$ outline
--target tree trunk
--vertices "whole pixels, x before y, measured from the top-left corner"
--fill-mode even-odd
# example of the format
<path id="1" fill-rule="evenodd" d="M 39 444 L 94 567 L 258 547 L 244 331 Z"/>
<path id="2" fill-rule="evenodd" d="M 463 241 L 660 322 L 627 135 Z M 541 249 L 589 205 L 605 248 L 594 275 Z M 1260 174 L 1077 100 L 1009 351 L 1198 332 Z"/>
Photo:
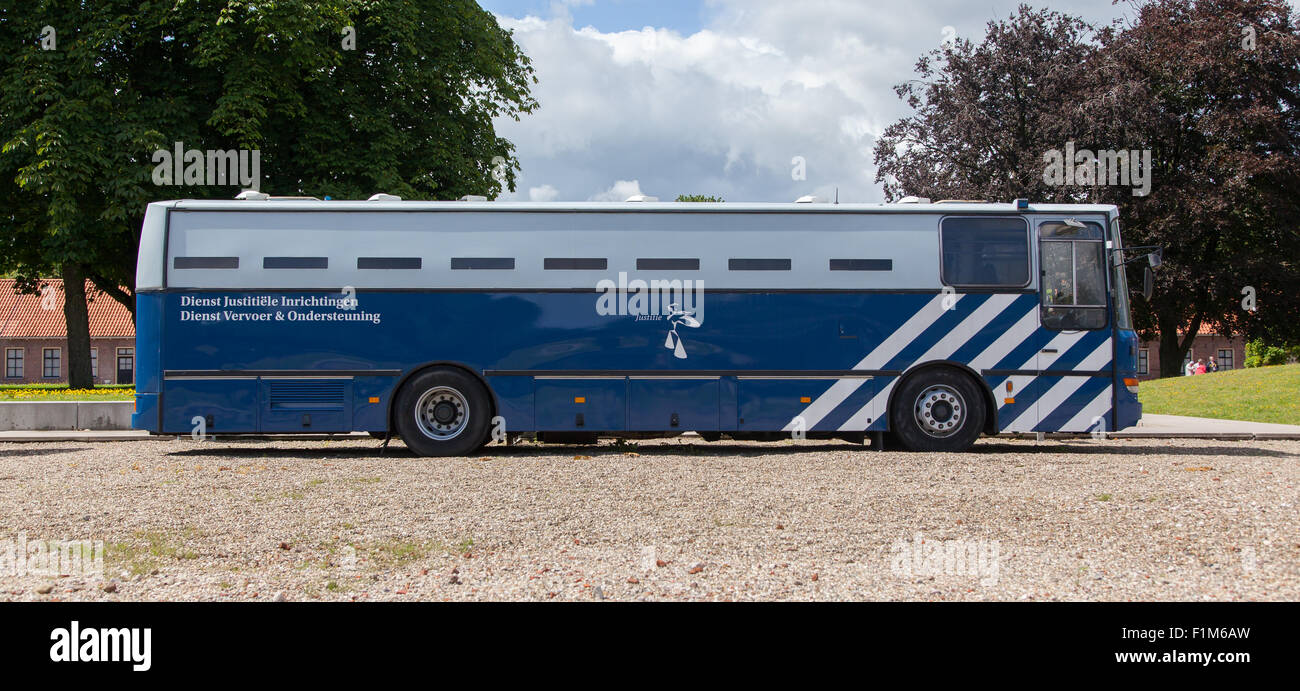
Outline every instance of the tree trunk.
<path id="1" fill-rule="evenodd" d="M 61 275 L 64 287 L 64 313 L 67 336 L 67 360 L 69 389 L 89 389 L 94 387 L 91 364 L 88 307 L 86 298 L 84 266 L 70 262 L 62 266 Z"/>
<path id="2" fill-rule="evenodd" d="M 1160 356 L 1160 377 L 1179 376 L 1183 374 L 1183 362 L 1185 351 L 1179 339 L 1178 330 L 1179 325 L 1176 317 L 1171 318 L 1164 315 L 1157 315 L 1157 322 L 1160 338 L 1159 348 Z"/>

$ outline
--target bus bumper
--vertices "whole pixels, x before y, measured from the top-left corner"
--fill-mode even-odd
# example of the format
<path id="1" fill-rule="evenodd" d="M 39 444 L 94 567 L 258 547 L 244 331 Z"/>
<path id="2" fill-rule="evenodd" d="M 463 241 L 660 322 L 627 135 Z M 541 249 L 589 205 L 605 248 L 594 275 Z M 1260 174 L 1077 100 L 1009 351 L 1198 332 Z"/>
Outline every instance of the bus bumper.
<path id="1" fill-rule="evenodd" d="M 155 434 L 160 432 L 159 425 L 159 413 L 158 409 L 159 393 L 145 393 L 137 392 L 136 396 L 135 411 L 132 415 L 131 420 L 132 429 L 147 431 Z"/>

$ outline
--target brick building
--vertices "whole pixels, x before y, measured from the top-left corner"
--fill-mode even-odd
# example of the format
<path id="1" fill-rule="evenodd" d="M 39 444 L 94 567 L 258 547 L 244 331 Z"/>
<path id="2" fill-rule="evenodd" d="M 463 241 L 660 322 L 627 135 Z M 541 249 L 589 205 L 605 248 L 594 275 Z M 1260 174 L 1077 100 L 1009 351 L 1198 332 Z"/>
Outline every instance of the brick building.
<path id="1" fill-rule="evenodd" d="M 3 384 L 66 382 L 68 373 L 66 329 L 63 311 L 63 287 L 60 279 L 44 279 L 43 294 L 16 294 L 14 279 L 0 279 L 0 351 L 4 358 Z M 117 301 L 101 293 L 93 296 L 88 305 L 93 375 L 97 384 L 134 384 L 135 346 L 135 329 L 129 311 Z M 92 286 L 87 282 L 87 293 L 91 294 Z"/>
<path id="2" fill-rule="evenodd" d="M 1191 360 L 1204 359 L 1208 368 L 1211 358 L 1217 363 L 1219 371 L 1223 371 L 1241 368 L 1245 357 L 1245 339 L 1241 336 L 1217 334 L 1212 326 L 1203 324 L 1200 328 L 1188 355 Z M 1160 374 L 1159 339 L 1151 341 L 1142 341 L 1139 347 L 1138 364 L 1138 373 L 1139 379 L 1159 378 Z M 1180 331 L 1179 338 L 1184 336 Z"/>

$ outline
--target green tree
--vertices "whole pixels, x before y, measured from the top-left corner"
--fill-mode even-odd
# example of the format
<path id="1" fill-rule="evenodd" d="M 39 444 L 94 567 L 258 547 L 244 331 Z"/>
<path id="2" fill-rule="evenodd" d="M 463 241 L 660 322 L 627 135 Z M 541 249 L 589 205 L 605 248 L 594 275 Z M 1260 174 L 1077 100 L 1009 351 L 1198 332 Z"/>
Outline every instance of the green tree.
<path id="1" fill-rule="evenodd" d="M 674 201 L 679 202 L 703 202 L 720 203 L 725 201 L 723 198 L 710 195 L 691 195 L 679 194 Z"/>
<path id="2" fill-rule="evenodd" d="M 455 199 L 467 194 L 495 195 L 514 186 L 519 166 L 511 143 L 495 134 L 494 117 L 518 118 L 538 107 L 529 90 L 536 80 L 529 60 L 489 13 L 470 0 L 288 0 L 272 3 L 245 1 L 104 0 L 94 3 L 72 2 L 6 3 L 0 6 L 0 196 L 0 272 L 13 272 L 26 290 L 36 290 L 41 276 L 62 275 L 67 291 L 70 384 L 89 385 L 89 342 L 84 300 L 77 294 L 86 280 L 133 311 L 135 253 L 146 203 L 177 198 L 232 198 L 236 185 L 154 185 L 154 152 L 182 143 L 185 150 L 258 150 L 262 177 L 252 185 L 272 194 L 364 198 L 381 191 L 415 199 Z"/>
<path id="3" fill-rule="evenodd" d="M 1021 197 L 1039 201 L 1071 201 L 1071 191 L 1047 185 L 1043 179 L 1043 151 L 1061 147 L 1072 128 L 1078 66 L 1097 51 L 1089 25 L 1078 18 L 1048 10 L 1036 10 L 1022 5 L 1009 20 L 988 22 L 985 39 L 978 44 L 962 38 L 922 56 L 916 64 L 918 79 L 896 85 L 895 91 L 916 113 L 888 126 L 875 146 L 876 181 L 883 184 L 887 200 L 912 195 L 934 199 L 958 199 L 1008 202 Z"/>
<path id="4" fill-rule="evenodd" d="M 1090 191 L 1092 200 L 1119 204 L 1129 244 L 1163 246 L 1166 263 L 1157 273 L 1156 291 L 1151 302 L 1136 301 L 1138 323 L 1159 332 L 1162 376 L 1175 376 L 1202 323 L 1213 324 L 1217 331 L 1286 341 L 1300 338 L 1300 202 L 1295 193 L 1300 183 L 1300 40 L 1290 7 L 1282 0 L 1154 0 L 1139 7 L 1135 25 L 1101 33 L 1102 48 L 1080 76 L 1082 111 L 1096 139 L 1116 149 L 1148 149 L 1153 153 L 1152 189 L 1148 197 L 1134 197 L 1128 189 L 1102 186 Z"/>
<path id="5" fill-rule="evenodd" d="M 1159 272 L 1153 301 L 1133 301 L 1136 323 L 1146 336 L 1159 333 L 1162 375 L 1175 375 L 1201 324 L 1212 323 L 1222 332 L 1264 334 L 1277 342 L 1300 339 L 1300 201 L 1293 192 L 1300 186 L 1300 42 L 1289 6 L 1282 0 L 1151 0 L 1138 6 L 1136 23 L 1095 30 L 1076 18 L 1023 6 L 1007 21 L 990 23 L 985 39 L 977 45 L 963 40 L 927 55 L 917 65 L 921 80 L 899 86 L 897 91 L 918 112 L 888 127 L 875 150 L 879 174 L 890 199 L 908 194 L 934 198 L 1109 203 L 1119 206 L 1127 244 L 1164 246 L 1165 263 Z M 1065 149 L 1069 141 L 1078 149 L 1150 152 L 1149 195 L 1134 196 L 1132 186 L 1051 184 L 1045 169 L 1048 153 Z"/>

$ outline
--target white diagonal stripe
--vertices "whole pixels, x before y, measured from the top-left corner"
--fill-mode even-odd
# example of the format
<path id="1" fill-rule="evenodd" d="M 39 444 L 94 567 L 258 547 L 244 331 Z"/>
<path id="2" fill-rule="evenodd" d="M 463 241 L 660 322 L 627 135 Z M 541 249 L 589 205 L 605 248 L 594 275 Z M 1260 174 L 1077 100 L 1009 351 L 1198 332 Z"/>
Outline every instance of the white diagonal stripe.
<path id="1" fill-rule="evenodd" d="M 1034 355 L 1019 369 L 1026 370 L 1046 370 L 1068 351 L 1072 347 L 1088 333 L 1078 330 L 1077 332 L 1063 332 L 1056 335 L 1053 339 L 1043 346 L 1042 350 L 1057 349 L 1056 354 L 1038 352 Z M 1022 391 L 1028 387 L 1037 377 L 1030 377 L 1018 388 Z M 1004 398 L 998 398 L 998 405 L 999 410 L 1006 405 Z M 1108 338 L 1106 344 L 1111 343 Z"/>
<path id="2" fill-rule="evenodd" d="M 1018 297 L 1014 295 L 993 295 L 975 310 L 946 335 L 914 361 L 914 366 L 936 359 L 944 359 L 956 351 L 989 323 Z M 856 431 L 865 429 L 873 419 L 879 416 L 878 407 L 886 403 L 895 382 L 891 382 L 838 428 L 842 431 Z"/>
<path id="3" fill-rule="evenodd" d="M 993 367 L 1027 339 L 1033 336 L 1039 325 L 1038 305 L 1035 303 L 1029 312 L 1018 321 L 970 362 L 971 368 L 978 372 L 984 369 Z"/>
<path id="4" fill-rule="evenodd" d="M 877 346 L 851 369 L 860 370 L 879 369 L 891 360 L 918 336 L 944 315 L 943 301 L 951 296 L 955 298 L 954 306 L 963 298 L 963 294 L 941 294 L 936 296 Z M 859 378 L 839 380 L 804 409 L 796 419 L 803 418 L 803 429 L 811 429 L 862 385 L 866 380 Z M 795 429 L 797 423 L 793 420 L 782 429 L 788 431 Z"/>
<path id="5" fill-rule="evenodd" d="M 1041 421 L 1087 382 L 1087 377 L 1079 376 L 1063 377 L 1046 392 L 1038 397 L 1034 406 L 1026 408 L 1012 423 L 1018 422 L 1031 410 L 1036 411 L 1029 419 L 1035 421 L 1031 427 Z M 1076 370 L 1098 370 L 1111 358 L 1111 340 L 1108 338 L 1080 363 Z"/>
<path id="6" fill-rule="evenodd" d="M 1077 414 L 1061 427 L 1060 431 L 1090 431 L 1093 425 L 1093 419 L 1107 412 L 1111 407 L 1111 399 L 1112 389 L 1108 386 L 1089 403 L 1080 410 Z M 1103 423 L 1102 431 L 1110 431 L 1105 428 Z"/>

